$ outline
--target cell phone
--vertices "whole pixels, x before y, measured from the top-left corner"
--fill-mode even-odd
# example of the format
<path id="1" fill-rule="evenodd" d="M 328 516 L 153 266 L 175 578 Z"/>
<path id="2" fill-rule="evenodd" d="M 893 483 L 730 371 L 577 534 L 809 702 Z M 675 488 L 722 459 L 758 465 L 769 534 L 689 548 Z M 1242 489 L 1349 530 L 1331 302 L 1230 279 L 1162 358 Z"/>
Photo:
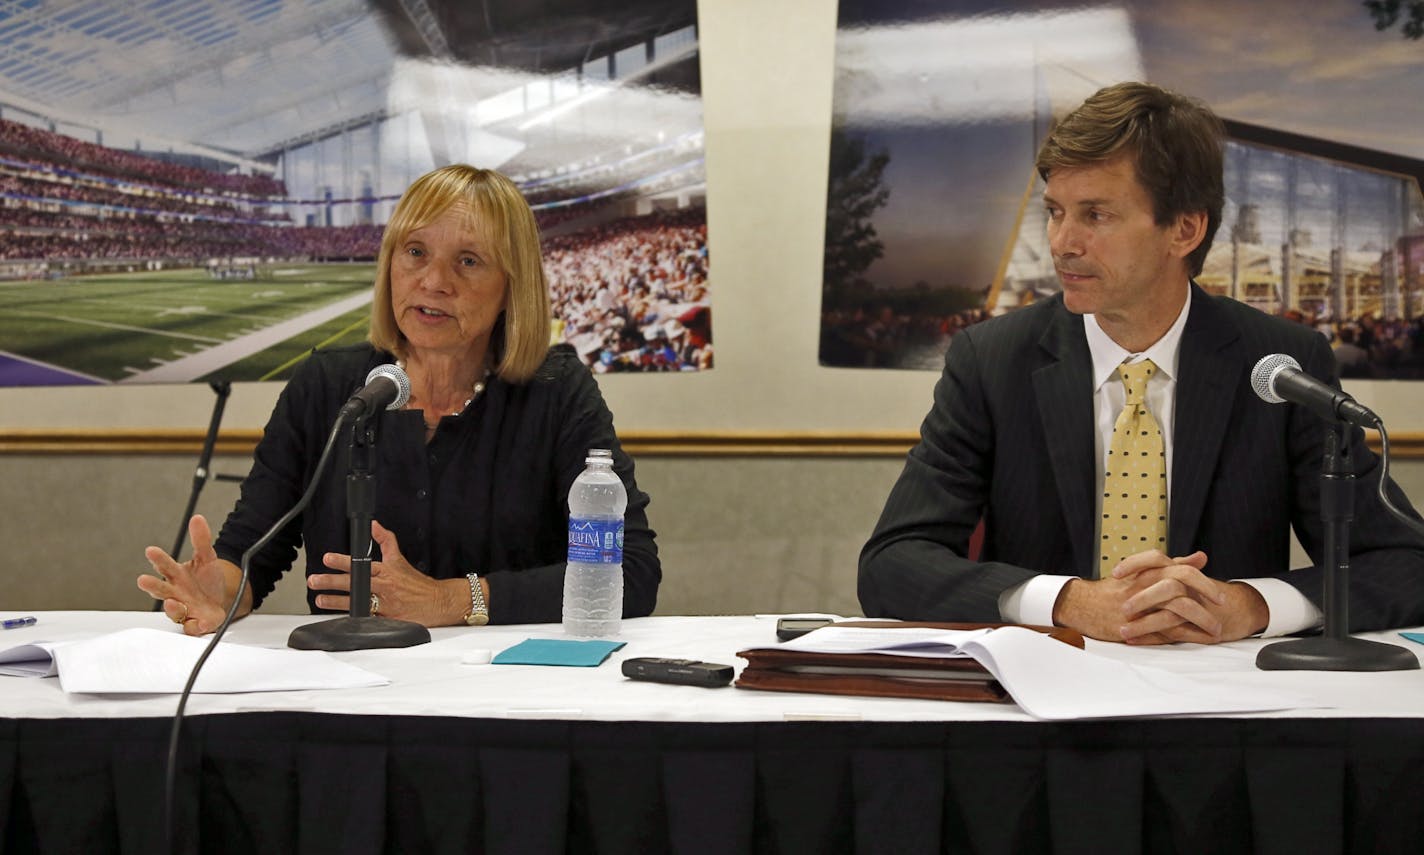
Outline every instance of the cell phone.
<path id="1" fill-rule="evenodd" d="M 830 618 L 780 618 L 777 623 L 776 634 L 778 639 L 785 641 L 799 637 L 813 630 L 834 623 Z"/>
<path id="2" fill-rule="evenodd" d="M 734 666 L 686 659 L 639 657 L 627 659 L 622 662 L 622 674 L 633 679 L 665 683 L 708 687 L 716 687 L 728 685 L 733 680 Z"/>

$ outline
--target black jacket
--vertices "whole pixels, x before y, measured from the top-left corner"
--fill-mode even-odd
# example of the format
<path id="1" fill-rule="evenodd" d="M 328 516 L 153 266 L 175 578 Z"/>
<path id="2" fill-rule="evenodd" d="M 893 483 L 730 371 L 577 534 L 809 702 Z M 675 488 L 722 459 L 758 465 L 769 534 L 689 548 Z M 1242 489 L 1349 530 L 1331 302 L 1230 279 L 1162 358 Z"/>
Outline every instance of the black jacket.
<path id="1" fill-rule="evenodd" d="M 625 617 L 645 616 L 653 610 L 662 570 L 645 510 L 650 498 L 636 487 L 633 462 L 620 448 L 609 412 L 589 371 L 569 347 L 554 347 L 533 380 L 516 386 L 492 376 L 487 388 L 462 415 L 445 417 L 428 445 L 420 412 L 396 411 L 381 414 L 371 470 L 377 483 L 374 518 L 396 534 L 402 554 L 419 570 L 441 580 L 476 572 L 488 578 L 493 623 L 559 622 L 567 538 L 567 494 L 590 448 L 610 448 L 628 494 L 623 565 Z M 235 563 L 294 504 L 307 487 L 341 405 L 363 385 L 369 370 L 394 358 L 365 345 L 318 351 L 304 362 L 283 391 L 263 435 L 237 505 L 224 524 L 215 547 L 219 556 Z M 350 452 L 349 432 L 342 437 L 309 507 L 252 559 L 251 576 L 255 608 L 294 561 L 299 544 L 305 548 L 307 574 L 331 572 L 320 563 L 323 552 L 349 553 L 346 489 Z M 307 597 L 316 613 L 313 591 Z"/>
<path id="2" fill-rule="evenodd" d="M 1060 296 L 970 328 L 954 337 L 921 434 L 860 558 L 858 592 L 865 615 L 910 619 L 998 621 L 998 595 L 1038 573 L 1094 577 L 1095 483 L 1092 365 L 1081 316 L 1068 312 Z M 1332 354 L 1321 334 L 1229 299 L 1211 297 L 1195 286 L 1179 353 L 1167 554 L 1184 556 L 1200 548 L 1209 557 L 1204 573 L 1217 579 L 1277 576 L 1322 604 L 1322 530 L 1318 482 L 1326 424 L 1296 404 L 1267 405 L 1251 390 L 1250 369 L 1267 353 L 1290 353 L 1311 375 L 1338 386 Z M 1365 447 L 1361 430 L 1350 431 L 1350 448 L 1357 471 L 1351 553 L 1350 625 L 1353 631 L 1424 624 L 1424 541 L 1392 518 L 1376 497 L 1377 458 Z M 1317 566 L 1289 572 L 1290 528 Z M 979 563 L 965 558 L 968 539 L 981 517 L 986 527 Z M 1394 505 L 1411 510 L 1402 493 L 1392 488 Z"/>

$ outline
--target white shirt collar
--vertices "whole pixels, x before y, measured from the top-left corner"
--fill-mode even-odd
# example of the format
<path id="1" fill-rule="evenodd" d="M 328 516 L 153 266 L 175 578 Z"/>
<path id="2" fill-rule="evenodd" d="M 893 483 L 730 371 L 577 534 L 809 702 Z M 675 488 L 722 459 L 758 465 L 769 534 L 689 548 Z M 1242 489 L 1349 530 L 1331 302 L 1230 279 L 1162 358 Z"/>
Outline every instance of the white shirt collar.
<path id="1" fill-rule="evenodd" d="M 1100 390 L 1104 383 L 1113 378 L 1119 365 L 1125 361 L 1137 362 L 1143 359 L 1151 359 L 1165 377 L 1172 380 L 1176 378 L 1180 343 L 1192 301 L 1190 285 L 1184 304 L 1172 325 L 1155 343 L 1141 353 L 1130 353 L 1111 339 L 1098 323 L 1094 314 L 1084 314 L 1084 328 L 1093 363 L 1094 391 Z"/>

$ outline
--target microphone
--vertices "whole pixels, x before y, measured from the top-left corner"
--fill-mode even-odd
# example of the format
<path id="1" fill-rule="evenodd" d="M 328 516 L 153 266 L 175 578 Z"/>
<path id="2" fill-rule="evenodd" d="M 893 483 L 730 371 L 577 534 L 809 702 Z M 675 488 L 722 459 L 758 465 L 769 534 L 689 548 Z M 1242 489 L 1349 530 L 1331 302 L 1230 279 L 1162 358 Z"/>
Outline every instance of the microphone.
<path id="1" fill-rule="evenodd" d="M 366 378 L 366 385 L 348 400 L 339 413 L 338 421 L 361 418 L 383 409 L 394 410 L 404 406 L 409 399 L 411 390 L 410 381 L 404 371 L 397 364 L 384 364 L 373 369 Z"/>
<path id="2" fill-rule="evenodd" d="M 1252 385 L 1257 395 L 1268 403 L 1292 402 L 1303 406 L 1325 419 L 1344 421 L 1363 428 L 1378 429 L 1380 418 L 1368 408 L 1358 403 L 1348 394 L 1324 383 L 1303 371 L 1297 361 L 1289 355 L 1276 353 L 1262 357 L 1252 370 Z"/>

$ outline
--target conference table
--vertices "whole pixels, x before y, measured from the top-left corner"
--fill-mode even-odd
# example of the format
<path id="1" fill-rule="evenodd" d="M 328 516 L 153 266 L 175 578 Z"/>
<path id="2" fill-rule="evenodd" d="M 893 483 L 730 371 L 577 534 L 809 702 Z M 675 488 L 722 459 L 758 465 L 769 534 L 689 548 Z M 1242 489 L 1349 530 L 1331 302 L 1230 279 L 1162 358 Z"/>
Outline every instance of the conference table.
<path id="1" fill-rule="evenodd" d="M 1279 687 L 1311 700 L 1305 707 L 1243 714 L 1035 720 L 1016 705 L 699 688 L 628 680 L 618 665 L 626 657 L 657 656 L 744 665 L 738 650 L 775 643 L 776 615 L 642 618 L 624 621 L 619 648 L 598 668 L 487 664 L 488 656 L 531 638 L 561 638 L 558 625 L 435 628 L 429 645 L 330 654 L 387 680 L 375 687 L 193 694 L 180 733 L 173 826 L 177 852 L 532 853 L 1144 852 L 1243 853 L 1420 852 L 1424 845 L 1424 672 L 1262 672 L 1253 665 L 1263 640 L 1139 649 L 1088 640 L 1087 652 L 1230 686 Z M 165 845 L 164 782 L 176 694 L 67 693 L 55 677 L 0 676 L 0 842 L 4 853 L 162 853 Z M 160 612 L 38 612 L 35 625 L 0 634 L 0 650 L 40 641 L 61 642 L 139 628 L 178 633 Z M 256 614 L 233 625 L 223 643 L 284 649 L 290 630 L 320 618 Z M 1392 632 L 1363 635 L 1421 652 L 1424 648 Z"/>

